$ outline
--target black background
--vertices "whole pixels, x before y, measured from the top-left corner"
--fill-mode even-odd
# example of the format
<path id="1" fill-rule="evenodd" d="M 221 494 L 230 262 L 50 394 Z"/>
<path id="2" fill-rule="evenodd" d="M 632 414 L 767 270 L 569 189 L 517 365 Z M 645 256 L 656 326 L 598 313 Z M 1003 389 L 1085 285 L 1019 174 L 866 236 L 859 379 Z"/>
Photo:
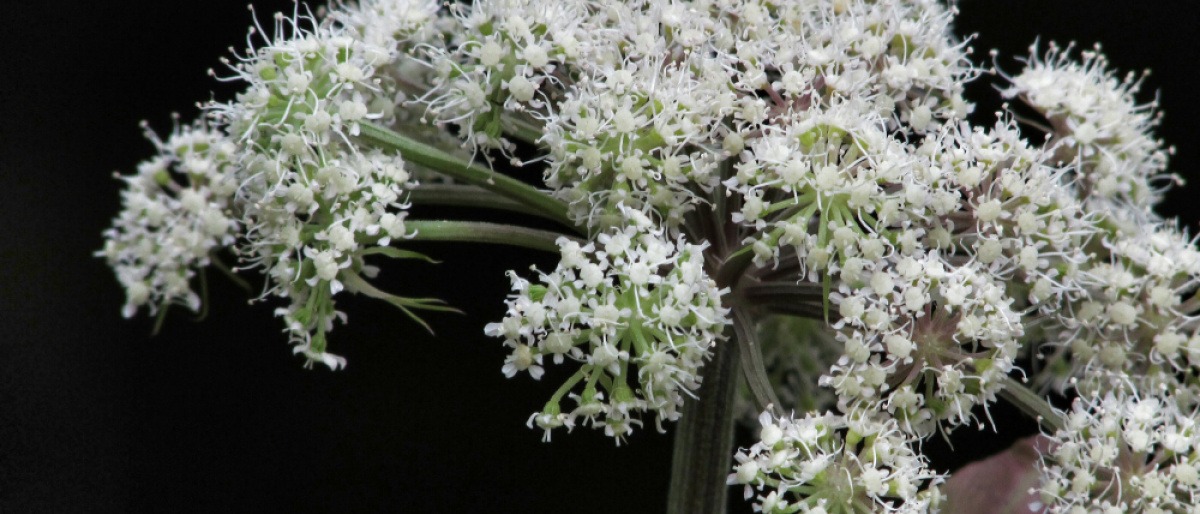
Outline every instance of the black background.
<path id="1" fill-rule="evenodd" d="M 350 298 L 341 302 L 352 323 L 333 332 L 332 349 L 350 359 L 345 371 L 305 370 L 291 352 L 268 303 L 247 307 L 244 294 L 220 278 L 213 279 L 212 312 L 202 324 L 177 311 L 157 338 L 149 338 L 150 319 L 121 319 L 122 293 L 102 261 L 91 256 L 120 201 L 113 170 L 129 170 L 152 151 L 136 124 L 144 118 L 164 134 L 174 110 L 189 119 L 198 112 L 193 103 L 232 92 L 205 75 L 231 45 L 241 48 L 250 17 L 243 0 L 107 2 L 6 0 L 0 18 L 0 366 L 0 512 L 253 511 L 558 512 L 659 512 L 664 507 L 672 438 L 645 429 L 618 449 L 604 436 L 584 429 L 544 445 L 523 423 L 556 388 L 556 372 L 539 384 L 527 378 L 506 380 L 499 371 L 505 353 L 496 340 L 482 336 L 482 325 L 501 316 L 508 283 L 503 270 L 553 265 L 553 259 L 502 248 L 439 246 L 425 248 L 446 262 L 438 267 L 415 264 L 385 271 L 398 293 L 441 295 L 470 314 L 429 316 L 439 336 L 431 337 L 384 305 Z M 1124 70 L 1152 69 L 1148 90 L 1158 90 L 1167 115 L 1160 134 L 1179 149 L 1172 168 L 1186 177 L 1197 177 L 1200 110 L 1194 72 L 1200 53 L 1200 5 L 1189 2 L 1140 2 L 965 0 L 959 33 L 978 33 L 977 59 L 992 47 L 1020 56 L 1035 38 L 1103 43 L 1114 64 Z M 949 467 L 1002 448 L 1011 437 L 962 430 L 952 456 L 941 444 L 931 448 L 940 467 Z M 1172 193 L 1163 213 L 1183 216 L 1193 232 L 1199 212 L 1195 186 Z M 261 17 L 292 4 L 277 0 L 257 2 Z M 982 105 L 984 115 L 999 104 Z"/>

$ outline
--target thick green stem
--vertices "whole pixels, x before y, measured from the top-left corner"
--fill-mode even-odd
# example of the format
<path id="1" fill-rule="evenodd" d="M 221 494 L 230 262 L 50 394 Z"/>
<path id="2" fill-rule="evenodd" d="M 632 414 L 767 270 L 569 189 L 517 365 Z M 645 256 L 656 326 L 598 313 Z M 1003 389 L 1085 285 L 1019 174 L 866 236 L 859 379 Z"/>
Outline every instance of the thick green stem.
<path id="1" fill-rule="evenodd" d="M 460 207 L 492 209 L 545 217 L 545 213 L 476 186 L 444 184 L 423 184 L 410 191 L 407 200 L 418 205 L 434 205 Z"/>
<path id="2" fill-rule="evenodd" d="M 566 204 L 554 198 L 545 192 L 515 179 L 495 172 L 485 167 L 452 155 L 435 147 L 415 140 L 384 127 L 369 122 L 361 125 L 361 136 L 382 147 L 399 151 L 403 158 L 452 178 L 491 191 L 529 207 L 566 226 L 579 230 L 568 216 Z"/>
<path id="3" fill-rule="evenodd" d="M 556 241 L 563 237 L 575 239 L 560 233 L 517 226 L 483 222 L 447 221 L 423 221 L 414 220 L 406 222 L 406 227 L 415 231 L 416 235 L 410 240 L 419 241 L 467 242 L 473 243 L 500 244 L 558 253 L 560 249 Z"/>
<path id="4" fill-rule="evenodd" d="M 696 398 L 689 399 L 685 405 L 682 416 L 676 430 L 667 513 L 672 514 L 722 514 L 726 511 L 728 486 L 725 481 L 732 468 L 733 444 L 734 404 L 740 369 L 740 353 L 735 340 L 717 344 L 712 361 L 706 364 L 702 371 L 703 381 Z"/>
<path id="5" fill-rule="evenodd" d="M 1063 418 L 1054 411 L 1048 400 L 1038 395 L 1021 383 L 1011 377 L 1005 377 L 1004 386 L 999 395 L 1035 419 L 1046 428 L 1054 431 L 1063 429 Z"/>

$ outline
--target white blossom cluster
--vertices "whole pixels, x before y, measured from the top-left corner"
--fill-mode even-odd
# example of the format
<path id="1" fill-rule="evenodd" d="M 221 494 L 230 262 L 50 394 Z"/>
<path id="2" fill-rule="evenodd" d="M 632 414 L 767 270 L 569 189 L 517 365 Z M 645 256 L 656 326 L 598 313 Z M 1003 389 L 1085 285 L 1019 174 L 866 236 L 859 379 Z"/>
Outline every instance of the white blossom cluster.
<path id="1" fill-rule="evenodd" d="M 872 68 L 874 85 L 843 97 L 833 92 L 825 101 L 789 111 L 747 141 L 727 187 L 742 194 L 742 206 L 732 219 L 746 225 L 757 263 L 790 270 L 832 294 L 821 308 L 842 318 L 832 324 L 847 349 L 822 382 L 838 390 L 841 408 L 886 409 L 902 419 L 906 428 L 927 435 L 932 421 L 945 420 L 955 424 L 972 419 L 971 407 L 994 400 L 1003 378 L 1012 370 L 1024 331 L 1019 308 L 1031 304 L 1052 310 L 1047 302 L 1065 294 L 1057 285 L 1059 266 L 1083 259 L 1077 238 L 1093 231 L 1093 222 L 1082 213 L 1076 195 L 1048 150 L 1029 147 L 1011 123 L 1002 123 L 990 130 L 969 127 L 961 119 L 969 110 L 953 85 L 970 78 L 972 69 L 956 65 L 966 57 L 958 45 L 927 43 L 935 47 L 917 53 L 940 56 L 935 75 L 921 74 L 929 84 L 900 83 L 930 95 L 912 105 L 913 89 L 889 90 L 889 68 Z M 933 3 L 923 10 L 896 6 L 896 24 L 907 17 L 942 19 Z M 951 40 L 945 25 L 932 24 L 942 29 L 941 41 Z M 925 111 L 930 105 L 943 106 L 934 116 Z"/>
<path id="2" fill-rule="evenodd" d="M 766 411 L 759 416 L 761 427 L 759 442 L 735 455 L 737 466 L 728 479 L 729 484 L 744 484 L 744 497 L 756 496 L 755 511 L 767 513 L 869 513 L 876 512 L 921 513 L 936 509 L 941 500 L 938 486 L 944 478 L 929 468 L 924 458 L 913 450 L 913 437 L 899 427 L 895 419 L 868 415 L 843 416 L 830 413 L 820 414 L 810 413 L 801 418 L 790 416 L 777 417 Z"/>
<path id="3" fill-rule="evenodd" d="M 201 297 L 193 290 L 192 281 L 198 270 L 209 265 L 213 251 L 232 243 L 240 228 L 231 201 L 237 185 L 231 168 L 236 146 L 221 133 L 201 124 L 189 126 L 177 126 L 165 142 L 147 128 L 146 135 L 156 147 L 157 155 L 139 165 L 136 174 L 120 177 L 127 185 L 122 194 L 122 211 L 105 234 L 105 247 L 97 254 L 106 258 L 127 294 L 123 314 L 129 318 L 145 305 L 152 315 L 169 304 L 179 304 L 195 311 L 200 309 Z"/>
<path id="4" fill-rule="evenodd" d="M 961 46 L 948 37 L 950 13 L 935 2 L 723 1 L 598 3 L 586 0 L 544 2 L 495 0 L 452 8 L 462 25 L 445 50 L 430 50 L 431 66 L 440 71 L 435 89 L 425 97 L 430 113 L 440 122 L 458 123 L 469 145 L 509 148 L 502 132 L 506 125 L 528 118 L 544 123 L 544 134 L 533 135 L 549 148 L 547 182 L 591 225 L 608 223 L 621 215 L 619 205 L 654 210 L 674 227 L 693 206 L 688 200 L 712 189 L 721 178 L 718 164 L 725 154 L 740 152 L 746 141 L 793 112 L 853 99 L 870 100 L 867 110 L 895 115 L 895 123 L 908 119 L 913 109 L 921 125 L 939 118 L 964 115 L 969 107 L 961 98 L 962 77 L 971 73 Z"/>
<path id="5" fill-rule="evenodd" d="M 1042 461 L 1043 479 L 1040 492 L 1051 513 L 1071 514 L 1088 512 L 1111 513 L 1141 512 L 1150 513 L 1195 513 L 1200 499 L 1200 437 L 1195 409 L 1182 411 L 1176 397 L 1168 394 L 1149 396 L 1108 393 L 1076 399 L 1073 408 L 1064 415 L 1064 427 L 1051 435 L 1054 446 Z"/>
<path id="6" fill-rule="evenodd" d="M 247 88 L 233 103 L 213 105 L 213 114 L 241 144 L 239 200 L 245 205 L 246 242 L 237 249 L 249 266 L 261 266 L 271 279 L 266 293 L 290 299 L 290 305 L 277 311 L 284 319 L 297 353 L 336 369 L 345 361 L 325 351 L 326 335 L 339 315 L 331 298 L 345 288 L 368 293 L 360 275 L 373 276 L 374 270 L 361 262 L 365 251 L 374 246 L 386 247 L 394 239 L 406 237 L 404 191 L 416 185 L 398 154 L 361 149 L 349 139 L 360 134 L 360 124 L 371 120 L 386 124 L 394 121 L 397 90 L 391 72 L 409 35 L 418 34 L 437 8 L 431 2 L 365 3 L 366 12 L 342 16 L 345 22 L 319 21 L 309 15 L 277 16 L 274 37 L 230 66 Z"/>
<path id="7" fill-rule="evenodd" d="M 1075 162 L 1084 194 L 1093 208 L 1104 208 L 1103 203 L 1115 202 L 1140 214 L 1150 214 L 1150 208 L 1161 199 L 1161 194 L 1176 178 L 1166 172 L 1169 151 L 1152 134 L 1162 116 L 1156 111 L 1157 103 L 1139 104 L 1136 98 L 1143 78 L 1131 73 L 1121 77 L 1114 75 L 1099 47 L 1082 53 L 1077 62 L 1072 47 L 1060 48 L 1052 43 L 1045 55 L 1040 57 L 1037 46 L 1032 47 L 1029 65 L 1019 74 L 1011 78 L 1011 87 L 1004 91 L 1006 97 L 1018 97 L 1044 115 L 1049 124 L 1047 128 L 1060 143 L 1056 148 L 1062 160 Z"/>
<path id="8" fill-rule="evenodd" d="M 1064 392 L 1081 396 L 1064 416 L 1065 427 L 1052 433 L 1051 452 L 1043 458 L 1041 492 L 1050 512 L 1195 512 L 1197 491 L 1195 473 L 1196 376 L 1200 363 L 1200 336 L 1197 321 L 1200 255 L 1191 239 L 1151 210 L 1173 178 L 1165 173 L 1167 150 L 1150 134 L 1158 119 L 1154 104 L 1137 104 L 1134 96 L 1141 82 L 1130 76 L 1118 80 L 1099 53 L 1084 51 L 1082 64 L 1068 61 L 1068 50 L 1052 48 L 1044 59 L 1033 59 L 1027 71 L 1013 78 L 1010 90 L 1045 115 L 1050 124 L 1050 144 L 1059 157 L 1069 161 L 1086 210 L 1093 214 L 1096 229 L 1081 244 L 1087 251 L 1063 276 L 1064 295 L 1062 310 L 1039 318 L 1050 346 L 1048 380 Z"/>
<path id="9" fill-rule="evenodd" d="M 421 49 L 432 71 L 432 88 L 418 100 L 427 108 L 426 115 L 439 124 L 453 123 L 461 127 L 466 144 L 473 147 L 499 149 L 507 154 L 514 146 L 501 134 L 519 120 L 529 121 L 528 116 L 511 116 L 543 111 L 549 106 L 545 101 L 546 89 L 539 89 L 543 83 L 558 83 L 557 63 L 580 58 L 577 37 L 586 37 L 579 23 L 587 18 L 589 4 L 577 1 L 549 2 L 487 0 L 469 5 L 456 4 L 449 6 L 447 38 L 439 45 L 430 45 Z M 525 134 L 526 139 L 538 137 Z"/>
<path id="10" fill-rule="evenodd" d="M 1083 379 L 1075 386 L 1090 394 L 1108 386 L 1112 380 L 1137 380 L 1144 391 L 1165 384 L 1172 389 L 1185 386 L 1184 377 L 1195 375 L 1200 358 L 1200 340 L 1197 336 L 1196 312 L 1200 304 L 1194 296 L 1200 283 L 1200 255 L 1191 239 L 1152 211 L 1170 177 L 1165 171 L 1167 151 L 1149 132 L 1158 123 L 1153 104 L 1139 105 L 1134 97 L 1140 83 L 1131 76 L 1118 80 L 1101 55 L 1084 51 L 1082 64 L 1068 61 L 1069 50 L 1051 49 L 1045 59 L 1033 59 L 1027 71 L 1013 78 L 1009 95 L 1018 95 L 1047 116 L 1053 126 L 1050 145 L 1059 157 L 1070 159 L 1070 170 L 1080 185 L 1081 209 L 1091 212 L 1095 227 L 1079 245 L 1087 251 L 1071 261 L 1056 290 L 1065 291 L 1063 307 L 1044 328 L 1051 341 L 1059 345 L 1053 364 L 1069 363 L 1057 379 Z"/>
<path id="11" fill-rule="evenodd" d="M 557 365 L 569 359 L 581 365 L 544 407 L 529 420 L 545 430 L 547 440 L 553 428 L 574 426 L 580 417 L 619 441 L 641 423 L 639 413 L 653 412 L 660 432 L 663 420 L 678 420 L 685 397 L 702 384 L 697 371 L 723 336 L 729 311 L 720 304 L 723 292 L 703 273 L 703 246 L 665 239 L 661 231 L 642 232 L 632 227 L 599 235 L 596 241 L 583 244 L 563 238 L 559 242 L 562 260 L 552 273 L 541 273 L 535 285 L 511 272 L 514 294 L 508 302 L 508 315 L 500 322 L 487 325 L 486 334 L 503 338 L 512 351 L 502 370 L 508 377 L 523 371 L 540 380 L 547 357 Z M 568 393 L 576 406 L 565 412 L 559 403 Z"/>
<path id="12" fill-rule="evenodd" d="M 1115 230 L 1099 236 L 1100 247 L 1093 258 L 1081 266 L 1077 274 L 1083 291 L 1046 328 L 1060 347 L 1055 355 L 1059 360 L 1069 353 L 1070 364 L 1055 379 L 1065 381 L 1084 392 L 1104 390 L 1114 378 L 1136 381 L 1143 390 L 1165 385 L 1172 389 L 1189 388 L 1200 364 L 1200 337 L 1197 333 L 1196 313 L 1200 302 L 1195 296 L 1200 274 L 1200 253 L 1182 234 L 1168 226 L 1146 224 L 1136 233 Z"/>
<path id="13" fill-rule="evenodd" d="M 842 410 L 883 407 L 903 422 L 905 428 L 924 435 L 931 431 L 929 422 L 947 418 L 952 424 L 969 420 L 974 405 L 994 399 L 1003 379 L 1014 367 L 1021 325 L 1002 287 L 992 276 L 973 267 L 946 268 L 940 259 L 930 258 L 919 260 L 908 258 L 897 263 L 896 270 L 876 270 L 872 277 L 873 286 L 852 293 L 838 301 L 841 318 L 835 325 L 846 351 L 821 382 L 837 391 Z"/>
<path id="14" fill-rule="evenodd" d="M 405 228 L 405 192 L 417 184 L 397 153 L 364 148 L 354 142 L 363 122 L 394 123 L 400 92 L 396 84 L 406 48 L 434 35 L 428 23 L 437 14 L 436 2 L 368 2 L 320 20 L 297 6 L 295 13 L 275 16 L 272 35 L 256 27 L 248 41 L 263 40 L 228 65 L 235 75 L 222 80 L 242 82 L 246 88 L 233 102 L 208 104 L 209 122 L 177 132 L 165 143 L 157 142 L 161 156 L 144 164 L 136 177 L 129 178 L 124 209 L 109 232 L 105 251 L 128 292 L 127 315 L 142 304 L 182 303 L 194 309 L 200 304 L 190 285 L 195 269 L 209 264 L 209 253 L 234 243 L 243 268 L 260 268 L 269 278 L 263 294 L 288 298 L 291 305 L 278 310 L 298 354 L 337 369 L 345 360 L 325 351 L 327 333 L 342 314 L 334 309 L 333 296 L 346 289 L 389 300 L 398 300 L 364 282 L 378 271 L 362 261 L 370 253 L 390 254 L 385 247 L 412 234 Z M 178 185 L 172 172 L 188 177 L 189 185 Z"/>
<path id="15" fill-rule="evenodd" d="M 539 379 L 569 359 L 572 373 L 528 423 L 546 432 L 588 423 L 620 442 L 652 413 L 660 431 L 690 406 L 714 351 L 736 345 L 754 404 L 762 428 L 760 441 L 738 453 L 734 482 L 765 512 L 923 512 L 936 510 L 942 478 L 919 455 L 926 438 L 987 419 L 988 405 L 1002 397 L 1041 401 L 1037 416 L 1053 412 L 1038 395 L 1051 390 L 1079 400 L 1043 463 L 1043 494 L 1054 512 L 1179 512 L 1191 505 L 1196 476 L 1191 424 L 1200 401 L 1200 256 L 1191 238 L 1152 210 L 1175 178 L 1167 172 L 1168 149 L 1155 137 L 1157 105 L 1138 103 L 1140 78 L 1115 75 L 1098 51 L 1034 47 L 1020 74 L 1002 73 L 1002 97 L 1028 104 L 1035 116 L 1003 111 L 993 126 L 972 125 L 963 85 L 982 74 L 951 30 L 955 8 L 933 0 L 483 0 L 442 5 L 432 0 L 366 0 L 276 16 L 272 37 L 255 28 L 251 47 L 228 66 L 245 89 L 233 102 L 208 104 L 207 121 L 177 130 L 132 177 L 104 252 L 127 291 L 126 314 L 174 303 L 198 308 L 191 281 L 221 247 L 233 246 L 242 269 L 259 269 L 267 278 L 263 295 L 288 299 L 279 311 L 297 353 L 337 369 L 345 360 L 326 352 L 326 335 L 340 317 L 333 298 L 344 290 L 388 301 L 406 312 L 438 306 L 376 290 L 368 256 L 416 257 L 396 247 L 417 236 L 409 207 L 435 181 L 449 204 L 541 214 L 562 226 L 531 247 L 559 251 L 558 266 L 531 279 L 512 272 L 506 317 L 484 329 L 509 349 L 501 372 Z M 371 138 L 382 129 L 460 151 L 458 173 L 413 165 L 429 155 Z M 546 192 L 501 174 L 537 164 Z M 809 413 L 784 416 L 779 398 Z M 537 237 L 505 224 L 503 237 Z M 785 333 L 788 326 L 821 332 L 810 336 Z"/>

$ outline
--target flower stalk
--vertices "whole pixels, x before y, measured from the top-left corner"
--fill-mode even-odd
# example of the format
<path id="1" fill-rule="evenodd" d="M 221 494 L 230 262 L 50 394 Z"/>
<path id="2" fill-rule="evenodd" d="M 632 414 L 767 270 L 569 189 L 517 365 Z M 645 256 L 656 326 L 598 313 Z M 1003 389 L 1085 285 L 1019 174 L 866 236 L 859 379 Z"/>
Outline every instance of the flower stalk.
<path id="1" fill-rule="evenodd" d="M 504 211 L 552 219 L 545 212 L 502 196 L 477 186 L 446 184 L 424 184 L 410 192 L 407 199 L 416 205 L 432 205 Z"/>
<path id="2" fill-rule="evenodd" d="M 497 173 L 481 165 L 460 159 L 431 145 L 415 140 L 395 131 L 374 123 L 362 123 L 361 128 L 361 136 L 379 147 L 397 151 L 407 160 L 426 167 L 444 175 L 498 194 L 537 211 L 567 227 L 577 227 L 568 215 L 566 206 L 545 192 L 505 175 Z"/>
<path id="3" fill-rule="evenodd" d="M 1004 386 L 999 395 L 1039 422 L 1046 430 L 1053 431 L 1061 430 L 1064 426 L 1064 421 L 1061 415 L 1055 411 L 1047 399 L 1038 395 L 1022 383 L 1011 377 L 1005 377 Z"/>
<path id="4" fill-rule="evenodd" d="M 559 251 L 559 241 L 563 239 L 567 240 L 580 241 L 573 237 L 550 231 L 534 229 L 519 226 L 485 222 L 447 221 L 418 221 L 408 221 L 407 226 L 416 232 L 412 240 L 421 241 L 457 242 L 506 245 L 556 253 Z"/>

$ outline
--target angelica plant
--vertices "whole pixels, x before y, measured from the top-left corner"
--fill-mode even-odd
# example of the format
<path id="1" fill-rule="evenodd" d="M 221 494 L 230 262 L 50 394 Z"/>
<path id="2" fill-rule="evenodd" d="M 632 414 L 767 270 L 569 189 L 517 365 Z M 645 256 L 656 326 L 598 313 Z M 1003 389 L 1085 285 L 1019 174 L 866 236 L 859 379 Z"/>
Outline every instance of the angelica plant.
<path id="1" fill-rule="evenodd" d="M 937 512 L 947 476 L 922 453 L 924 442 L 964 426 L 991 425 L 989 406 L 1007 401 L 1041 423 L 1050 445 L 1037 467 L 1040 496 L 1048 512 L 1192 512 L 1200 489 L 1195 455 L 1200 355 L 1200 254 L 1189 237 L 1152 209 L 1177 178 L 1166 170 L 1170 149 L 1155 137 L 1157 105 L 1139 103 L 1140 78 L 1119 75 L 1096 50 L 1034 45 L 1019 72 L 981 64 L 951 30 L 956 10 L 934 0 L 563 0 L 493 0 L 444 4 L 429 0 L 365 0 L 277 14 L 213 75 L 244 88 L 233 100 L 208 102 L 200 119 L 151 138 L 159 153 L 123 179 L 122 207 L 101 250 L 127 294 L 123 314 L 202 308 L 200 291 L 211 267 L 238 280 L 260 280 L 257 299 L 275 302 L 288 341 L 307 366 L 345 367 L 335 329 L 348 319 L 337 301 L 354 293 L 388 302 L 421 327 L 433 311 L 452 311 L 452 301 L 381 290 L 377 275 L 423 256 L 412 243 L 442 241 L 512 245 L 551 253 L 560 260 L 553 269 L 510 270 L 506 315 L 480 327 L 510 353 L 497 367 L 506 377 L 541 380 L 550 366 L 568 368 L 567 379 L 530 404 L 528 423 L 545 440 L 581 427 L 597 429 L 620 445 L 636 430 L 676 431 L 670 512 L 722 512 L 731 484 L 762 512 Z M 998 76 L 1004 100 L 1023 103 L 987 126 L 973 122 L 963 85 L 987 73 Z M 421 219 L 413 205 L 469 206 L 481 220 Z M 737 417 L 758 421 L 759 441 L 735 450 L 732 427 Z M 529 224 L 489 222 L 491 212 L 519 212 Z M 513 177 L 516 169 L 538 169 L 542 180 L 535 186 Z M 1076 400 L 1070 411 L 1050 403 L 1048 393 Z"/>

